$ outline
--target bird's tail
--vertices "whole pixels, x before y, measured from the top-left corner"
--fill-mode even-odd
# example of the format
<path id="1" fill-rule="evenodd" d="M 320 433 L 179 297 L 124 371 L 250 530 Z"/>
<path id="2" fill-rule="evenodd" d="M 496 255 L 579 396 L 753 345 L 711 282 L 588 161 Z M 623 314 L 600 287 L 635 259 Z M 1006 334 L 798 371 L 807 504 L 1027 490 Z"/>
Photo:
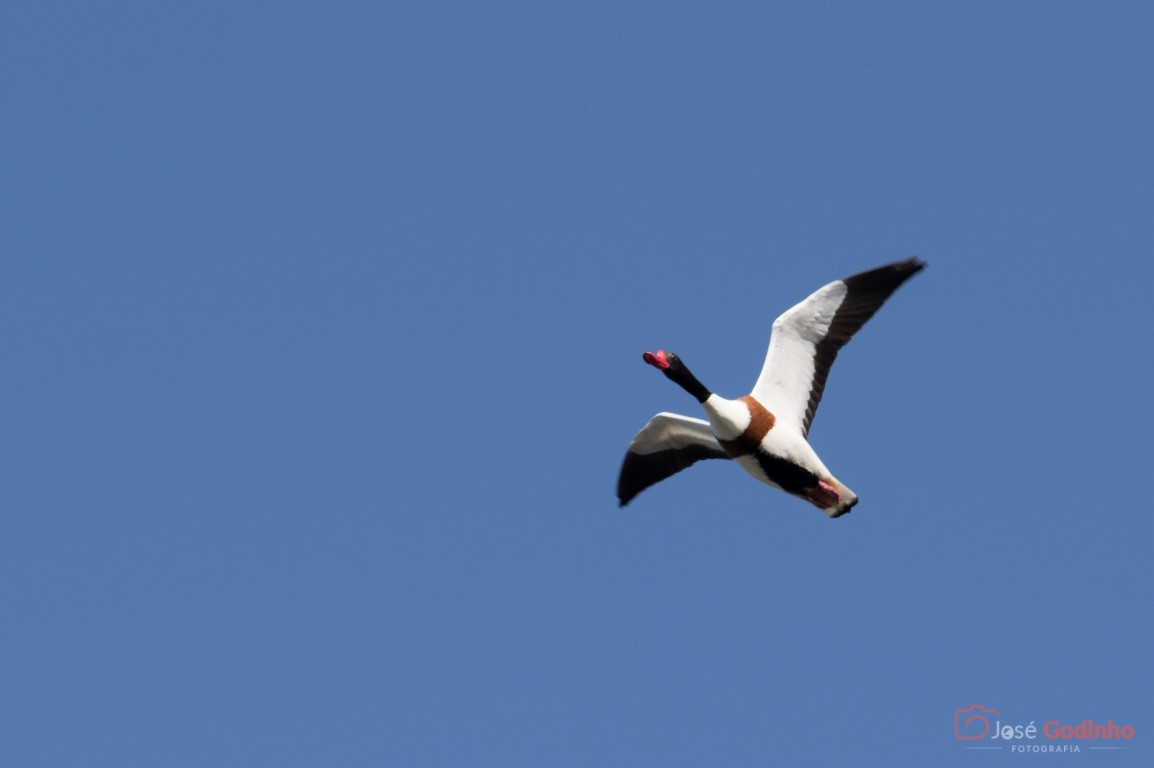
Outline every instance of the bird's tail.
<path id="1" fill-rule="evenodd" d="M 827 482 L 836 489 L 838 498 L 828 505 L 821 507 L 822 511 L 831 518 L 837 518 L 851 511 L 858 501 L 858 497 L 853 491 L 836 479 L 831 477 Z"/>

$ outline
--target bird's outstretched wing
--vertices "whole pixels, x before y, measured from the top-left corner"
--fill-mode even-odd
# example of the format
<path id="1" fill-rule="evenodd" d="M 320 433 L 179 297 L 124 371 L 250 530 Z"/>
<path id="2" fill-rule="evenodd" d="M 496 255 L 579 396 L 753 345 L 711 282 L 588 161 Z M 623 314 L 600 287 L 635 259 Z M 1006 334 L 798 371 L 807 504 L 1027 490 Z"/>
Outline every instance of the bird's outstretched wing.
<path id="1" fill-rule="evenodd" d="M 924 268 L 925 264 L 914 257 L 829 283 L 781 315 L 774 321 L 767 357 L 751 394 L 777 417 L 779 427 L 789 427 L 806 436 L 822 396 L 829 371 L 839 351 L 902 283 Z"/>
<path id="2" fill-rule="evenodd" d="M 703 459 L 729 458 L 706 421 L 670 413 L 658 413 L 631 441 L 620 472 L 617 490 L 620 506 L 624 506 L 641 491 Z"/>

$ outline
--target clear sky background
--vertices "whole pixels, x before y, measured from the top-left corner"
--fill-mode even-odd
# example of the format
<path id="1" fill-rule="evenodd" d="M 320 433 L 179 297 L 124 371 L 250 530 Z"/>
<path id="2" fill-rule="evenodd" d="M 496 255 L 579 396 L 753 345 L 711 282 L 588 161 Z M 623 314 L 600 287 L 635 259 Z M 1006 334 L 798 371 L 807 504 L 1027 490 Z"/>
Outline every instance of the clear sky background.
<path id="1" fill-rule="evenodd" d="M 1127 750 L 1073 755 L 1078 765 L 1150 765 L 1154 759 L 1150 313 L 1154 258 L 1154 7 L 1147 3 L 196 2 L 15 3 L 0 7 L 0 612 L 0 762 L 7 766 L 544 766 L 989 765 L 1060 758 L 965 751 L 953 735 L 954 710 L 979 702 L 1013 723 L 1096 720 L 1134 725 Z M 773 318 L 825 282 L 914 254 L 928 262 L 838 358 L 810 437 L 828 466 L 862 497 L 853 515 L 834 521 L 721 462 L 703 464 L 616 508 L 615 477 L 628 440 L 658 410 L 700 415 L 694 400 L 640 361 L 644 349 L 672 349 L 719 395 L 743 396 L 756 380 Z"/>

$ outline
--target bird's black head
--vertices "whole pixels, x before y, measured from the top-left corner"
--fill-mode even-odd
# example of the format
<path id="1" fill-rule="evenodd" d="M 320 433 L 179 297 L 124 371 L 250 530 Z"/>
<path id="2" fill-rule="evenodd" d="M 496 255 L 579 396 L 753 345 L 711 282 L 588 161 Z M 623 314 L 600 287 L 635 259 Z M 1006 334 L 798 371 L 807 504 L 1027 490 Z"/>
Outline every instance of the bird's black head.
<path id="1" fill-rule="evenodd" d="M 645 352 L 642 360 L 660 370 L 671 380 L 678 384 L 696 398 L 700 402 L 704 402 L 711 394 L 689 371 L 676 354 L 660 350 L 655 353 Z"/>

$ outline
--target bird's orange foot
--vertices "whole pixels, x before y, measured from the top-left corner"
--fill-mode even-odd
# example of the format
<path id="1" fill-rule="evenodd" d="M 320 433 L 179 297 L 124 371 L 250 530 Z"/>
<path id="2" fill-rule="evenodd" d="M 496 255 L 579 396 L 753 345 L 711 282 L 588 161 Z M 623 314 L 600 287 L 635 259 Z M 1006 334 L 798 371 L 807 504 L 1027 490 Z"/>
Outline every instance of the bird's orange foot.
<path id="1" fill-rule="evenodd" d="M 810 488 L 803 493 L 803 497 L 811 503 L 823 511 L 837 504 L 841 499 L 841 494 L 833 485 L 825 481 L 819 480 L 817 485 Z"/>
<path id="2" fill-rule="evenodd" d="M 818 485 L 820 488 L 833 496 L 835 500 L 840 500 L 841 496 L 835 487 L 825 481 L 819 480 Z"/>

